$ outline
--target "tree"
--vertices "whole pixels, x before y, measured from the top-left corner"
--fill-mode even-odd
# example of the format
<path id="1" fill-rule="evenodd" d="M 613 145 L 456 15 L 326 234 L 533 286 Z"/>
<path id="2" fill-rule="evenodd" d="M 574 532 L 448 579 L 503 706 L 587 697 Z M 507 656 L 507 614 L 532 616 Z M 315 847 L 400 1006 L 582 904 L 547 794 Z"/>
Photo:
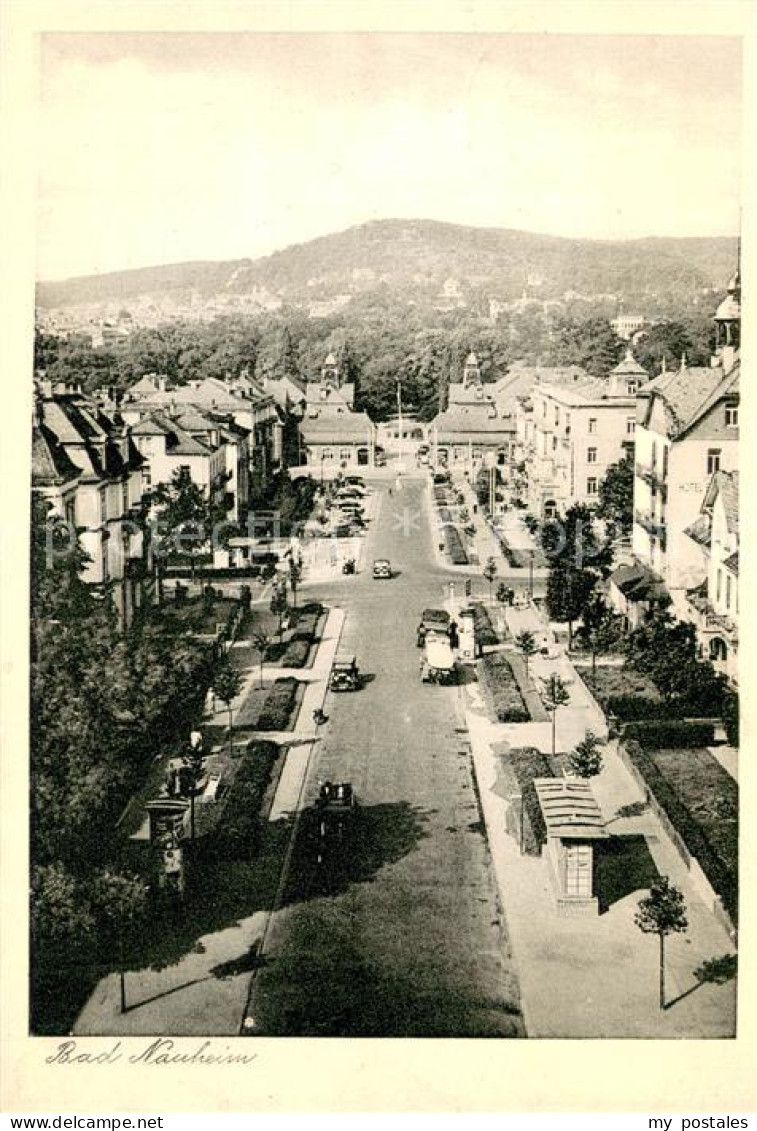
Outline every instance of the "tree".
<path id="1" fill-rule="evenodd" d="M 497 564 L 494 557 L 488 558 L 483 571 L 483 575 L 489 584 L 490 602 L 492 598 L 492 585 L 497 576 L 498 572 Z"/>
<path id="2" fill-rule="evenodd" d="M 558 708 L 567 704 L 571 699 L 563 680 L 558 674 L 552 673 L 544 683 L 543 700 L 545 708 L 552 714 L 552 756 L 556 755 L 556 712 Z"/>
<path id="3" fill-rule="evenodd" d="M 603 760 L 600 748 L 603 744 L 597 735 L 588 729 L 585 735 L 584 739 L 579 742 L 569 756 L 569 764 L 573 773 L 584 779 L 595 776 L 601 772 Z"/>
<path id="4" fill-rule="evenodd" d="M 633 526 L 634 475 L 634 458 L 629 454 L 623 459 L 609 466 L 605 476 L 599 484 L 599 504 L 597 510 L 597 515 L 608 521 L 612 528 L 625 537 L 629 534 Z"/>
<path id="5" fill-rule="evenodd" d="M 658 881 L 651 886 L 649 895 L 638 902 L 639 909 L 635 916 L 635 923 L 643 933 L 658 934 L 659 944 L 660 1008 L 665 1010 L 665 979 L 664 946 L 665 938 L 671 933 L 686 933 L 688 923 L 683 893 L 672 885 L 668 876 L 661 876 Z"/>
<path id="6" fill-rule="evenodd" d="M 601 542 L 597 535 L 592 512 L 584 504 L 573 504 L 561 519 L 542 524 L 540 535 L 542 547 L 550 563 L 547 587 L 547 607 L 552 620 L 568 622 L 569 647 L 572 646 L 573 622 L 579 618 L 599 580 L 609 574 L 612 558 L 612 550 L 609 544 Z"/>
<path id="7" fill-rule="evenodd" d="M 233 719 L 232 702 L 242 689 L 242 676 L 237 670 L 233 668 L 226 657 L 217 667 L 213 676 L 212 687 L 214 694 L 226 705 L 229 715 L 229 753 L 232 754 L 232 735 Z"/>
<path id="8" fill-rule="evenodd" d="M 529 658 L 536 654 L 537 648 L 534 635 L 529 631 L 523 631 L 516 637 L 515 642 L 517 648 L 524 658 L 526 673 L 528 679 L 528 664 Z"/>
<path id="9" fill-rule="evenodd" d="M 259 630 L 253 636 L 253 641 L 259 653 L 260 677 L 260 687 L 264 687 L 263 674 L 264 664 L 267 650 L 271 643 L 271 636 L 263 630 Z"/>
<path id="10" fill-rule="evenodd" d="M 582 625 L 579 631 L 581 638 L 591 652 L 592 664 L 592 685 L 596 686 L 596 657 L 598 653 L 616 646 L 622 634 L 620 617 L 613 613 L 600 593 L 594 592 L 590 596 L 582 612 Z"/>
<path id="11" fill-rule="evenodd" d="M 281 642 L 283 628 L 282 630 L 283 619 L 288 607 L 288 602 L 286 588 L 286 584 L 274 586 L 271 596 L 270 605 L 270 611 L 278 617 L 278 627 L 279 641 Z"/>
<path id="12" fill-rule="evenodd" d="M 195 575 L 195 556 L 200 553 L 208 541 L 212 519 L 210 506 L 202 487 L 193 481 L 189 467 L 180 467 L 175 470 L 169 483 L 158 484 L 153 490 L 152 497 L 157 507 L 158 528 L 153 543 L 156 561 L 171 554 L 177 554 L 185 551 L 189 553 L 192 579 Z"/>
<path id="13" fill-rule="evenodd" d="M 300 561 L 292 555 L 289 558 L 289 582 L 292 592 L 292 602 L 295 609 L 297 602 L 297 588 L 302 577 L 302 566 Z"/>
<path id="14" fill-rule="evenodd" d="M 91 901 L 95 919 L 98 924 L 101 943 L 111 949 L 117 947 L 118 965 L 120 980 L 120 1003 L 121 1013 L 125 1013 L 127 1008 L 126 995 L 126 956 L 129 945 L 133 943 L 147 906 L 148 889 L 144 881 L 135 876 L 104 870 L 97 875 L 91 885 Z"/>

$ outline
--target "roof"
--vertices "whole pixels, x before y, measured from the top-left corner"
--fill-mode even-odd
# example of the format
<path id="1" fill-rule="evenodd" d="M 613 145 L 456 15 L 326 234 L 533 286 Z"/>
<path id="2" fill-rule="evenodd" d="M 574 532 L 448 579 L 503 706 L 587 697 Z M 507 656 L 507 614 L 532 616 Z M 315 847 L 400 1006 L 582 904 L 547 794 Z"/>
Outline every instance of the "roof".
<path id="1" fill-rule="evenodd" d="M 362 441 L 373 438 L 374 425 L 366 413 L 346 413 L 342 415 L 303 420 L 300 426 L 300 431 L 306 443 L 332 443 Z"/>
<path id="2" fill-rule="evenodd" d="M 622 360 L 615 368 L 610 371 L 614 374 L 639 376 L 646 380 L 649 376 L 648 372 L 636 361 L 629 347 Z"/>
<path id="3" fill-rule="evenodd" d="M 710 516 L 716 500 L 719 496 L 722 500 L 728 532 L 738 536 L 739 532 L 739 470 L 731 471 L 719 470 L 713 474 L 707 487 L 702 504 L 702 513 Z"/>
<path id="4" fill-rule="evenodd" d="M 582 780 L 558 778 L 536 778 L 533 782 L 549 836 L 565 839 L 599 839 L 608 837 L 601 811 L 594 797 L 589 783 Z"/>
<path id="5" fill-rule="evenodd" d="M 739 388 L 740 367 L 738 364 L 726 375 L 720 366 L 687 368 L 684 364 L 678 370 L 665 371 L 644 385 L 640 391 L 651 400 L 656 396 L 663 402 L 668 420 L 668 434 L 675 439 L 680 437 L 700 420 L 722 397 L 738 394 Z"/>
<path id="6" fill-rule="evenodd" d="M 729 556 L 723 561 L 723 566 L 738 576 L 739 570 L 739 551 L 737 550 Z"/>
<path id="7" fill-rule="evenodd" d="M 670 597 L 662 580 L 647 566 L 637 561 L 631 564 L 619 566 L 610 576 L 610 580 L 623 594 L 627 599 L 633 602 L 642 601 L 661 601 L 670 602 Z"/>
<path id="8" fill-rule="evenodd" d="M 740 304 L 733 294 L 729 294 L 722 300 L 717 309 L 714 316 L 715 320 L 728 321 L 735 321 L 740 320 L 741 313 L 740 310 Z"/>
<path id="9" fill-rule="evenodd" d="M 711 538 L 711 518 L 709 514 L 703 514 L 698 517 L 693 524 L 685 528 L 684 533 L 701 546 L 709 547 Z"/>
<path id="10" fill-rule="evenodd" d="M 433 436 L 436 442 L 479 442 L 490 443 L 505 438 L 510 439 L 514 433 L 515 427 L 511 417 L 498 414 L 490 415 L 493 406 L 485 401 L 475 406 L 453 408 L 441 413 L 430 422 L 430 427 L 433 431 Z"/>
<path id="11" fill-rule="evenodd" d="M 61 485 L 78 477 L 81 473 L 79 468 L 71 461 L 64 448 L 57 440 L 54 434 L 42 423 L 33 428 L 31 461 L 32 469 L 32 486 L 48 486 Z"/>

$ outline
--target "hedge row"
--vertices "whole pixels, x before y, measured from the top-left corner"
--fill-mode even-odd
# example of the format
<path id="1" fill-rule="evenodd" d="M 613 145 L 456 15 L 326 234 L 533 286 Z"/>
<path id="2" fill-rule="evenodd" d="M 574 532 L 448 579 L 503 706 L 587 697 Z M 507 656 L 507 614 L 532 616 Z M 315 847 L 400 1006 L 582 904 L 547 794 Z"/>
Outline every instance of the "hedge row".
<path id="1" fill-rule="evenodd" d="M 278 731 L 287 729 L 295 706 L 298 688 L 298 681 L 293 676 L 276 679 L 267 696 L 257 722 L 257 728 L 261 731 Z"/>
<path id="2" fill-rule="evenodd" d="M 218 823 L 215 843 L 225 856 L 240 859 L 249 859 L 256 851 L 260 836 L 260 811 L 277 757 L 279 748 L 274 742 L 255 741 L 250 743 L 238 766 L 224 809 L 222 821 Z"/>
<path id="3" fill-rule="evenodd" d="M 644 779 L 655 800 L 664 811 L 691 853 L 696 858 L 735 924 L 738 916 L 738 877 L 736 867 L 729 868 L 711 844 L 704 830 L 694 815 L 683 802 L 647 751 L 634 739 L 623 744 L 630 758 Z"/>
<path id="4" fill-rule="evenodd" d="M 651 719 L 681 719 L 698 715 L 700 712 L 685 702 L 677 701 L 666 703 L 663 699 L 645 695 L 608 695 L 604 704 L 606 711 L 621 721 L 631 721 Z"/>
<path id="5" fill-rule="evenodd" d="M 473 604 L 474 623 L 475 633 L 480 644 L 484 647 L 498 645 L 499 639 L 491 620 L 490 614 L 483 604 L 477 602 Z"/>
<path id="6" fill-rule="evenodd" d="M 484 656 L 480 662 L 483 681 L 492 699 L 496 716 L 499 722 L 527 722 L 530 718 L 509 661 L 500 653 L 491 653 Z"/>
<path id="7" fill-rule="evenodd" d="M 467 565 L 469 560 L 458 530 L 453 526 L 444 526 L 443 531 L 445 549 L 453 565 Z"/>
<path id="8" fill-rule="evenodd" d="M 521 812 L 517 814 L 518 829 L 523 850 L 529 854 L 539 854 L 547 838 L 547 831 L 542 812 L 533 782 L 535 778 L 554 777 L 550 763 L 546 756 L 535 747 L 511 748 L 503 762 L 511 771 L 517 783 L 521 800 Z"/>
<path id="9" fill-rule="evenodd" d="M 643 747 L 664 748 L 692 748 L 713 746 L 714 740 L 714 724 L 706 722 L 699 722 L 670 719 L 655 719 L 655 720 L 632 722 L 626 724 L 623 729 L 624 737 L 638 741 Z"/>

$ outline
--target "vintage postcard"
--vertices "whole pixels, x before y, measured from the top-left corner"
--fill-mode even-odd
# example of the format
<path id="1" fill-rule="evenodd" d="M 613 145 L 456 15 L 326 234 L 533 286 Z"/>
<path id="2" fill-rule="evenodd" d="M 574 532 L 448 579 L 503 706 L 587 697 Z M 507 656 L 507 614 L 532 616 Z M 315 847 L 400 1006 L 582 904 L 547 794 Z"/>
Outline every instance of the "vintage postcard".
<path id="1" fill-rule="evenodd" d="M 7 450 L 5 831 L 6 937 L 6 1111 L 750 1110 L 754 1015 L 738 937 L 753 904 L 748 858 L 751 771 L 739 752 L 749 729 L 748 587 L 741 584 L 742 497 L 749 497 L 749 391 L 740 387 L 742 352 L 749 367 L 752 125 L 751 4 L 449 6 L 395 10 L 247 5 L 30 6 L 5 13 L 6 130 L 15 212 L 7 268 L 18 306 L 9 326 L 13 424 Z"/>

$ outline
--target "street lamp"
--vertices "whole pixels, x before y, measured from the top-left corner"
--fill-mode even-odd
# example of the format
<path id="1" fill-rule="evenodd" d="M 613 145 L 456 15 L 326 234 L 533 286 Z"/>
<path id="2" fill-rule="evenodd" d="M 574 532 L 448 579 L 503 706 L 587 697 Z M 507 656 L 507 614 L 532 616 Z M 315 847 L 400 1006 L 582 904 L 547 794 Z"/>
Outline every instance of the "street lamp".
<path id="1" fill-rule="evenodd" d="M 534 551 L 532 547 L 529 551 L 529 596 L 531 601 L 533 602 L 533 578 L 534 556 Z"/>
<path id="2" fill-rule="evenodd" d="M 397 383 L 398 424 L 399 430 L 399 470 L 403 470 L 403 457 L 404 451 L 402 413 L 401 390 L 401 382 L 398 378 Z"/>
<path id="3" fill-rule="evenodd" d="M 324 478 L 323 469 L 323 465 L 325 457 L 325 451 L 322 450 L 320 457 L 320 482 L 321 488 L 323 485 Z"/>

